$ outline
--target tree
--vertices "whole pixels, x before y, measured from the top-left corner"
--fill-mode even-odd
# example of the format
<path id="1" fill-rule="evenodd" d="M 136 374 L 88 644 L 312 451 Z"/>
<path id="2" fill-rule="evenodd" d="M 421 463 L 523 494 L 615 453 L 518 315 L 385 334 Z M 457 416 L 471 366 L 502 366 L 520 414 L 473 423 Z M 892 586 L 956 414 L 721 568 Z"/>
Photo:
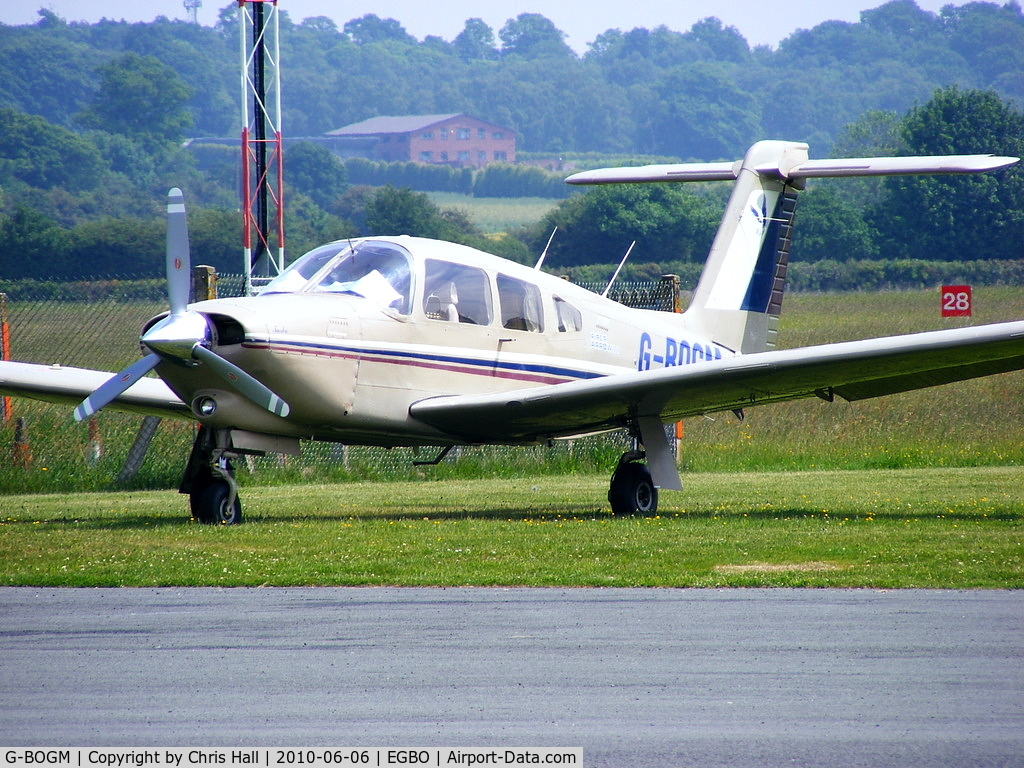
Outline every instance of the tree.
<path id="1" fill-rule="evenodd" d="M 870 228 L 863 219 L 860 208 L 845 201 L 838 195 L 834 187 L 822 185 L 803 193 L 800 198 L 797 209 L 797 225 L 794 230 L 792 254 L 793 261 L 819 261 L 825 259 L 840 261 L 876 258 L 878 254 Z"/>
<path id="2" fill-rule="evenodd" d="M 617 262 L 632 241 L 637 240 L 635 256 L 646 261 L 700 261 L 705 258 L 716 230 L 719 215 L 707 201 L 674 185 L 616 185 L 596 189 L 562 203 L 546 216 L 534 232 L 533 244 L 536 254 L 540 252 L 553 227 L 558 225 L 560 234 L 555 238 L 547 261 L 553 267 L 569 267 L 587 264 Z"/>
<path id="3" fill-rule="evenodd" d="M 466 21 L 463 29 L 456 37 L 453 42 L 454 48 L 460 58 L 466 61 L 475 60 L 493 60 L 497 58 L 498 52 L 495 46 L 495 38 L 493 29 L 480 18 L 471 18 Z"/>
<path id="4" fill-rule="evenodd" d="M 502 44 L 502 54 L 508 56 L 519 56 L 527 58 L 560 57 L 575 58 L 575 54 L 569 46 L 564 42 L 566 35 L 544 16 L 536 13 L 522 13 L 514 19 L 508 20 L 499 33 Z"/>
<path id="5" fill-rule="evenodd" d="M 154 150 L 171 143 L 180 143 L 192 121 L 186 106 L 192 95 L 192 90 L 184 84 L 174 71 L 152 56 L 145 56 L 134 53 L 125 53 L 99 68 L 100 88 L 92 105 L 80 114 L 80 122 L 88 127 L 128 136 Z"/>
<path id="6" fill-rule="evenodd" d="M 359 18 L 348 21 L 344 26 L 343 30 L 356 44 L 363 45 L 379 42 L 391 41 L 415 44 L 417 40 L 407 33 L 403 26 L 397 20 L 390 18 L 382 19 L 375 14 L 367 14 Z"/>
<path id="7" fill-rule="evenodd" d="M 306 195 L 321 208 L 325 208 L 347 187 L 347 171 L 345 166 L 339 159 L 323 146 L 309 142 L 299 142 L 289 146 L 284 168 L 286 185 L 295 189 Z"/>
<path id="8" fill-rule="evenodd" d="M 738 84 L 728 69 L 718 63 L 702 63 L 689 66 L 679 66 L 668 72 L 653 89 L 658 99 L 652 119 L 654 153 L 705 160 L 734 159 L 742 155 L 746 148 L 760 137 L 760 106 L 756 98 Z"/>
<path id="9" fill-rule="evenodd" d="M 68 244 L 67 233 L 58 227 L 56 223 L 34 210 L 24 205 L 17 205 L 10 216 L 0 216 L 0 240 L 4 245 L 0 250 L 0 279 L 21 279 L 25 278 L 46 279 L 63 276 L 68 268 L 66 263 Z"/>
<path id="10" fill-rule="evenodd" d="M 23 114 L 7 108 L 0 108 L 0 181 L 7 175 L 39 189 L 66 188 L 75 192 L 94 187 L 98 177 L 106 170 L 104 161 L 97 149 L 84 138 L 64 128 L 52 125 L 42 118 Z"/>
<path id="11" fill-rule="evenodd" d="M 892 177 L 885 181 L 885 192 L 870 218 L 877 225 L 883 255 L 889 258 L 912 258 L 954 261 L 982 259 L 1020 259 L 1020 243 L 1024 241 L 1024 171 L 1017 167 L 998 172 L 964 176 Z M 1024 155 L 1024 117 L 991 91 L 961 90 L 955 86 L 936 91 L 931 101 L 909 112 L 900 129 L 909 154 L 928 155 L 988 153 L 1018 157 Z"/>
<path id="12" fill-rule="evenodd" d="M 738 30 L 732 26 L 725 27 L 719 18 L 709 17 L 695 23 L 688 34 L 683 36 L 698 43 L 707 49 L 715 60 L 742 63 L 749 58 L 750 50 L 746 40 Z"/>
<path id="13" fill-rule="evenodd" d="M 416 193 L 408 188 L 397 189 L 389 185 L 377 192 L 366 206 L 366 228 L 368 234 L 383 235 L 399 235 L 403 234 L 425 237 L 439 237 L 442 230 L 440 210 L 424 193 Z"/>
<path id="14" fill-rule="evenodd" d="M 86 277 L 98 275 L 121 278 L 156 277 L 165 273 L 165 222 L 161 220 L 144 220 L 132 218 L 104 218 L 94 221 L 83 223 L 71 230 L 69 237 L 70 241 L 67 254 L 67 277 Z"/>

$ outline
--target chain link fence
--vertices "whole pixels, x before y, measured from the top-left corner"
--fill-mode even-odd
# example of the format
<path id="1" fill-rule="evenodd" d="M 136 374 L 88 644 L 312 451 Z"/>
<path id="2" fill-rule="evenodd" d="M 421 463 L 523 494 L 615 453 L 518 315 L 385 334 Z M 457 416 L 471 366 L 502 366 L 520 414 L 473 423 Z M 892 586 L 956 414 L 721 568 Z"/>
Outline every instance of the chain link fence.
<path id="1" fill-rule="evenodd" d="M 104 411 L 86 425 L 73 422 L 69 408 L 20 398 L 6 401 L 1 429 L 3 453 L 16 457 L 5 472 L 0 460 L 0 492 L 89 490 L 109 487 L 115 477 L 128 487 L 173 487 L 178 481 L 194 435 L 194 424 L 165 418 L 151 438 L 140 471 L 126 472 L 126 462 L 143 429 L 141 417 Z M 0 297 L 7 329 L 7 358 L 19 362 L 119 371 L 139 358 L 139 332 L 146 320 L 167 309 L 164 280 L 119 278 L 58 283 L 32 281 L 0 282 Z M 303 442 L 301 457 L 272 456 L 248 462 L 242 473 L 250 479 L 324 481 L 403 479 L 465 475 L 565 474 L 580 471 L 608 471 L 628 441 L 623 433 L 528 448 L 484 446 L 453 450 L 439 466 L 425 467 L 413 463 L 434 459 L 432 450 L 394 449 Z M 616 283 L 608 296 L 628 306 L 677 312 L 681 303 L 679 279 L 669 275 L 659 281 Z M 212 278 L 219 297 L 243 296 L 245 279 L 240 275 L 219 275 Z M 197 268 L 199 296 L 211 277 Z M 10 472 L 16 463 L 31 466 L 33 472 Z M 605 285 L 581 284 L 599 293 Z"/>

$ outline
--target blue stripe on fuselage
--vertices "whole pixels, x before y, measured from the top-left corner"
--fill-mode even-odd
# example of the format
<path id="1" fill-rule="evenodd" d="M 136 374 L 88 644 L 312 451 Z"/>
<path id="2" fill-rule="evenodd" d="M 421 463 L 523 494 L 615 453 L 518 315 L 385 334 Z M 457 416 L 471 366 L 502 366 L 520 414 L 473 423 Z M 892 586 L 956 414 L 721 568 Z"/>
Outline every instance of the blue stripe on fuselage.
<path id="1" fill-rule="evenodd" d="M 488 373 L 496 370 L 520 372 L 571 379 L 586 379 L 599 378 L 606 374 L 581 369 L 562 366 L 482 358 L 437 353 L 415 352 L 408 349 L 384 349 L 365 346 L 345 345 L 293 340 L 283 341 L 249 338 L 245 344 L 251 348 L 265 348 L 311 354 L 385 358 L 398 362 L 406 360 L 479 368 L 481 373 Z"/>

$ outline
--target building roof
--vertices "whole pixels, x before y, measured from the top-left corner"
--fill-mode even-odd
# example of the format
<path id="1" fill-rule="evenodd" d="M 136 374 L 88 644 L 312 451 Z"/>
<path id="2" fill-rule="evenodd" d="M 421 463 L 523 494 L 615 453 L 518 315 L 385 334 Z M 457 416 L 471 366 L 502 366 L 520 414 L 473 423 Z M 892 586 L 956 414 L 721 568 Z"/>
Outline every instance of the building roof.
<path id="1" fill-rule="evenodd" d="M 383 134 L 399 134 L 420 131 L 438 124 L 455 118 L 464 117 L 480 122 L 491 124 L 478 118 L 471 118 L 463 113 L 396 116 L 378 116 L 337 129 L 328 132 L 326 136 L 357 136 Z"/>
<path id="2" fill-rule="evenodd" d="M 452 114 L 396 116 L 378 116 L 328 132 L 329 136 L 360 135 L 390 133 L 406 133 L 423 129 L 452 118 L 460 116 L 460 112 Z"/>

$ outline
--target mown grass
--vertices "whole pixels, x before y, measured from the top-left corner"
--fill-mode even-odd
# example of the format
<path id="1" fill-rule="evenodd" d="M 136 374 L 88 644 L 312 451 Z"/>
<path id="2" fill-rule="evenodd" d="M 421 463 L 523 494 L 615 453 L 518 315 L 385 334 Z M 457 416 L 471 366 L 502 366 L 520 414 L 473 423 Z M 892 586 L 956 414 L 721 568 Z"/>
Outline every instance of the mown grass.
<path id="1" fill-rule="evenodd" d="M 555 199 L 531 197 L 521 198 L 477 198 L 470 195 L 442 192 L 428 192 L 431 201 L 444 208 L 451 208 L 463 210 L 472 222 L 484 233 L 501 233 L 510 231 L 522 226 L 533 224 L 539 220 L 561 201 Z"/>
<path id="2" fill-rule="evenodd" d="M 616 518 L 605 511 L 606 476 L 543 477 L 435 482 L 362 483 L 246 488 L 244 497 L 247 525 L 209 528 L 187 520 L 185 498 L 171 492 L 7 496 L 0 520 L 0 584 L 43 586 L 283 586 L 287 585 L 578 586 L 724 587 L 728 586 L 988 588 L 1024 588 L 1024 470 L 1013 468 L 844 471 L 840 472 L 718 473 L 690 475 L 684 492 L 664 493 L 658 516 Z"/>

